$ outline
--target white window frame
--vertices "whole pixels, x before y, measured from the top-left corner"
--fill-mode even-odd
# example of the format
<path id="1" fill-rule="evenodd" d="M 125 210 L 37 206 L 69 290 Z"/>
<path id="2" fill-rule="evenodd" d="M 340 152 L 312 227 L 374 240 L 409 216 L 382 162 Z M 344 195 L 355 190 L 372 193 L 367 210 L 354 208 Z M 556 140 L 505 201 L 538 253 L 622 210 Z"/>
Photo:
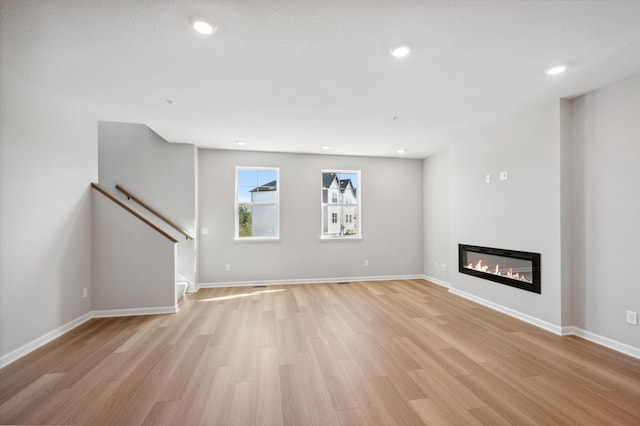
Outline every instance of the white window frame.
<path id="1" fill-rule="evenodd" d="M 362 222 L 361 218 L 362 214 L 362 176 L 360 170 L 352 170 L 322 169 L 320 175 L 320 181 L 321 185 L 320 196 L 320 215 L 321 219 L 320 228 L 320 238 L 323 240 L 347 240 L 362 239 Z M 349 224 L 355 223 L 356 235 L 337 235 L 325 234 L 324 229 L 324 224 L 325 220 L 331 222 L 333 212 L 329 212 L 328 206 L 338 206 L 342 207 L 349 206 L 354 206 L 353 204 L 333 203 L 330 194 L 327 194 L 327 202 L 325 203 L 323 198 L 324 186 L 324 181 L 323 177 L 325 173 L 346 174 L 355 174 L 357 180 L 355 189 L 356 201 L 356 212 L 351 216 L 351 220 Z M 338 221 L 340 224 L 342 220 L 346 220 L 346 215 L 342 210 L 338 215 Z M 325 219 L 325 208 L 326 206 L 326 217 Z"/>
<path id="2" fill-rule="evenodd" d="M 281 189 L 280 172 L 279 167 L 236 166 L 234 179 L 235 181 L 235 190 L 234 197 L 235 201 L 234 206 L 234 225 L 235 229 L 234 240 L 239 241 L 271 241 L 280 239 L 280 193 Z M 238 176 L 238 172 L 244 170 L 254 170 L 258 171 L 262 170 L 275 171 L 276 177 L 276 199 L 274 203 L 252 203 L 240 202 L 238 199 L 238 191 L 239 187 Z M 276 209 L 276 234 L 272 236 L 261 236 L 241 237 L 239 234 L 240 230 L 239 221 L 239 205 L 248 205 L 252 207 L 255 205 L 275 205 Z"/>

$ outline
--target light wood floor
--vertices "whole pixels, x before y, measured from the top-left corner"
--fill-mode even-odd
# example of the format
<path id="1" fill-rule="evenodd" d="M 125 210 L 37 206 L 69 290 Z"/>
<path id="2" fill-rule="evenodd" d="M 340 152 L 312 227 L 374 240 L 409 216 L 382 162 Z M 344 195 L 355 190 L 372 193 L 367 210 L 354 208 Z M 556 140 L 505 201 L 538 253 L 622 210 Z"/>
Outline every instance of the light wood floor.
<path id="1" fill-rule="evenodd" d="M 297 285 L 260 288 L 204 289 L 182 300 L 180 313 L 172 315 L 91 320 L 41 349 L 0 370 L 0 424 L 62 424 L 271 425 L 445 424 L 529 425 L 589 424 L 640 425 L 640 361 L 574 337 L 559 337 L 450 294 L 446 290 L 422 280 L 409 280 L 345 284 Z"/>

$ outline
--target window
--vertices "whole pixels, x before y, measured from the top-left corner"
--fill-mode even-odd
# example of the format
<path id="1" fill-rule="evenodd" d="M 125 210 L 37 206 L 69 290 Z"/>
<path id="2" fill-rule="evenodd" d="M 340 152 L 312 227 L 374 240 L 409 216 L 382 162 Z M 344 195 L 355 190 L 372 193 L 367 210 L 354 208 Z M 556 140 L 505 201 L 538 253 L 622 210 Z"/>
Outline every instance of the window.
<path id="1" fill-rule="evenodd" d="M 236 167 L 236 192 L 235 215 L 235 239 L 279 239 L 279 169 L 275 168 L 245 167 Z"/>
<path id="2" fill-rule="evenodd" d="M 361 237 L 360 221 L 361 211 L 360 195 L 361 189 L 360 171 L 323 170 L 322 175 L 322 193 L 321 197 L 322 211 L 322 238 L 357 238 Z"/>

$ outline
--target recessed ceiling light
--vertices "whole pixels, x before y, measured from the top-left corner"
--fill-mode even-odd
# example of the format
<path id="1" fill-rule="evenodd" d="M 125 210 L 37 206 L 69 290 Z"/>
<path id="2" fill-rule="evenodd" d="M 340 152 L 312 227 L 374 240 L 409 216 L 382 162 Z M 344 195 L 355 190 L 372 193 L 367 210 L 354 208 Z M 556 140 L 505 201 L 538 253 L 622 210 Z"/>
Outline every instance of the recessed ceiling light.
<path id="1" fill-rule="evenodd" d="M 402 154 L 406 153 L 406 150 L 404 149 L 398 149 L 397 152 L 398 154 Z"/>
<path id="2" fill-rule="evenodd" d="M 321 148 L 324 150 L 328 150 L 332 147 L 328 145 L 327 145 L 323 145 Z"/>
<path id="3" fill-rule="evenodd" d="M 193 29 L 201 34 L 208 35 L 213 34 L 217 29 L 217 27 L 206 20 L 202 18 L 196 18 L 191 21 Z"/>
<path id="4" fill-rule="evenodd" d="M 560 74 L 566 71 L 567 67 L 564 65 L 557 65 L 546 70 L 546 74 L 549 75 L 555 75 Z"/>
<path id="5" fill-rule="evenodd" d="M 405 57 L 410 54 L 411 50 L 411 48 L 409 44 L 401 44 L 399 45 L 394 47 L 390 49 L 390 54 L 396 58 L 400 58 Z"/>
<path id="6" fill-rule="evenodd" d="M 236 143 L 238 145 L 246 145 L 246 141 L 242 140 L 237 140 Z"/>

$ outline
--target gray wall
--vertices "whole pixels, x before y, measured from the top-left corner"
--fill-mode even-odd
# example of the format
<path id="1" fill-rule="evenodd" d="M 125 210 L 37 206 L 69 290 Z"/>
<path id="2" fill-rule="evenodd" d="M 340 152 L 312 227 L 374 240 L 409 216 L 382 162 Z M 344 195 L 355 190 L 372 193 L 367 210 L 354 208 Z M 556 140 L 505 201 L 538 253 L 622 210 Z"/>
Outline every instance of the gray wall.
<path id="1" fill-rule="evenodd" d="M 423 162 L 424 213 L 423 222 L 424 233 L 423 240 L 424 251 L 423 268 L 424 274 L 431 279 L 435 279 L 444 283 L 449 283 L 449 271 L 457 266 L 449 262 L 450 227 L 449 212 L 450 195 L 449 170 L 449 150 L 444 150 L 427 158 Z"/>
<path id="2" fill-rule="evenodd" d="M 447 262 L 449 284 L 453 288 L 559 326 L 561 322 L 560 205 L 560 167 L 559 104 L 553 103 L 522 113 L 507 120 L 460 138 L 453 143 L 447 153 L 425 160 L 425 178 L 434 182 L 425 183 L 425 273 L 430 276 L 434 261 Z M 518 250 L 541 253 L 542 273 L 542 295 L 458 273 L 458 243 Z M 440 242 L 449 226 L 449 239 L 446 249 L 441 242 L 434 243 L 430 240 L 434 235 Z M 448 207 L 439 182 L 449 182 Z M 499 173 L 506 170 L 509 174 L 506 181 L 499 181 Z M 485 183 L 485 174 L 491 174 L 491 183 Z M 442 269 L 435 278 L 446 279 Z"/>
<path id="3" fill-rule="evenodd" d="M 99 146 L 99 183 L 116 195 L 115 185 L 119 184 L 177 224 L 194 235 L 196 234 L 196 149 L 193 145 L 169 143 L 143 124 L 104 122 L 98 124 Z M 196 242 L 180 237 L 178 249 L 178 271 L 193 283 L 197 283 Z"/>
<path id="4" fill-rule="evenodd" d="M 93 191 L 92 203 L 93 209 L 93 289 L 92 306 L 93 310 L 110 310 L 152 308 L 171 308 L 175 306 L 176 244 L 97 191 Z"/>
<path id="5" fill-rule="evenodd" d="M 574 246 L 574 235 L 575 231 L 573 226 L 576 215 L 575 206 L 573 202 L 573 174 L 577 162 L 574 158 L 575 153 L 573 148 L 571 116 L 572 112 L 572 103 L 568 100 L 560 100 L 560 172 L 561 240 L 561 281 L 562 285 L 561 294 L 561 322 L 563 326 L 570 326 L 574 324 L 574 311 L 577 305 L 583 303 L 575 299 L 573 270 L 574 266 L 574 252 L 581 246 Z"/>
<path id="6" fill-rule="evenodd" d="M 427 275 L 447 282 L 447 274 L 433 269 L 433 262 L 447 257 L 450 265 L 448 280 L 451 287 L 559 326 L 572 326 L 635 347 L 640 347 L 640 327 L 625 324 L 625 310 L 640 311 L 640 289 L 634 268 L 637 240 L 640 236 L 640 122 L 640 74 L 569 101 L 564 100 L 523 113 L 458 140 L 447 150 L 424 160 L 424 270 Z M 457 243 L 466 243 L 538 252 L 542 254 L 542 294 L 538 295 L 457 273 Z M 498 181 L 498 172 L 507 169 L 509 178 L 504 182 Z M 450 243 L 444 249 L 441 240 L 449 229 Z M 449 182 L 449 206 L 441 189 Z M 491 174 L 492 184 L 484 183 L 484 174 Z"/>
<path id="7" fill-rule="evenodd" d="M 451 224 L 450 257 L 453 268 L 450 275 L 450 286 L 555 325 L 561 325 L 560 202 L 560 166 L 559 103 L 556 102 L 519 115 L 462 139 L 450 150 L 451 208 Z M 458 243 L 461 243 L 541 253 L 541 267 L 542 293 L 538 294 L 484 280 L 457 272 Z M 508 171 L 508 181 L 499 181 L 499 171 Z M 491 184 L 485 184 L 485 174 L 491 174 Z"/>
<path id="8" fill-rule="evenodd" d="M 638 243 L 640 232 L 640 74 L 630 78 L 587 94 L 572 101 L 572 150 L 574 162 L 572 188 L 573 214 L 573 253 L 574 275 L 573 298 L 575 302 L 573 321 L 579 328 L 640 348 L 640 327 L 625 324 L 625 310 L 640 311 L 640 282 L 636 267 L 638 260 Z"/>
<path id="9" fill-rule="evenodd" d="M 422 274 L 422 160 L 417 160 L 247 152 L 214 150 L 199 150 L 199 195 L 201 227 L 208 228 L 210 234 L 199 236 L 200 283 L 225 283 L 261 280 L 321 279 Z M 280 240 L 274 242 L 234 241 L 234 204 L 235 166 L 280 167 L 281 193 Z M 321 240 L 320 175 L 322 169 L 362 170 L 362 240 L 337 241 Z M 225 264 L 231 264 L 231 272 L 225 272 Z M 364 267 L 364 260 L 369 260 L 369 267 Z"/>
<path id="10" fill-rule="evenodd" d="M 2 66 L 0 82 L 0 357 L 52 331 L 90 311 L 90 297 L 82 298 L 82 288 L 91 288 L 91 202 L 89 184 L 97 179 L 97 134 L 95 118 L 87 116 L 84 108 L 36 86 Z"/>

